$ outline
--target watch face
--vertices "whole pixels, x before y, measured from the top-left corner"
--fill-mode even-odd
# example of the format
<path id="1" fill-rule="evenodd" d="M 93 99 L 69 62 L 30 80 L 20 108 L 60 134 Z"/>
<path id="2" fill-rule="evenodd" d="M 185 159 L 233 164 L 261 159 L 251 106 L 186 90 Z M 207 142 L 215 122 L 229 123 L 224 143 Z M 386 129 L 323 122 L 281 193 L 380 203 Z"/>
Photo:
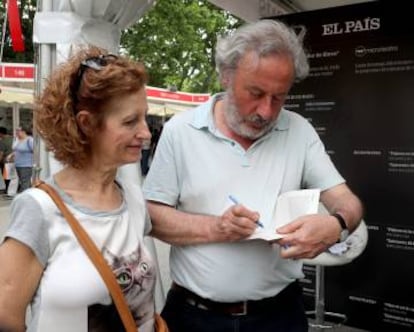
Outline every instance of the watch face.
<path id="1" fill-rule="evenodd" d="M 340 242 L 343 242 L 347 240 L 345 239 L 347 239 L 349 235 L 349 231 L 346 229 L 344 230 L 342 230 L 340 234 Z"/>

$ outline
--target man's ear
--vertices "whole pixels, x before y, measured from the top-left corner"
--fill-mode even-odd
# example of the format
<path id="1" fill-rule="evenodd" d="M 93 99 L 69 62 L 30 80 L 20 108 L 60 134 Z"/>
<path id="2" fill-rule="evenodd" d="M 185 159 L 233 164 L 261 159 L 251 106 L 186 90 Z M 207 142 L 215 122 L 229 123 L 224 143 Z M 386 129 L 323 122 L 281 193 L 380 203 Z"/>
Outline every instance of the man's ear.
<path id="1" fill-rule="evenodd" d="M 79 127 L 85 136 L 90 137 L 93 133 L 95 128 L 92 114 L 89 111 L 85 110 L 80 110 L 76 115 L 76 120 Z"/>

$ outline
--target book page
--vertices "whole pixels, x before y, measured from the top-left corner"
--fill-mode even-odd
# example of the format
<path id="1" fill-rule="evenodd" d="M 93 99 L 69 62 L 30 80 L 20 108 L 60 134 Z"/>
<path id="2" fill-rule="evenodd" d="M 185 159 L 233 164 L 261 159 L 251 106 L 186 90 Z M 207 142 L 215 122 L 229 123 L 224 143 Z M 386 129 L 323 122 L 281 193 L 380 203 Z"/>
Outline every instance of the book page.
<path id="1" fill-rule="evenodd" d="M 256 230 L 247 240 L 254 239 L 262 239 L 268 241 L 273 241 L 282 238 L 283 235 L 276 233 L 276 229 L 296 219 L 301 216 L 309 214 L 314 214 L 318 212 L 318 208 L 320 195 L 320 189 L 305 189 L 303 190 L 298 190 L 286 192 L 280 195 L 277 200 L 277 203 L 274 215 L 272 219 L 272 223 L 264 223 L 266 228 L 257 227 Z"/>

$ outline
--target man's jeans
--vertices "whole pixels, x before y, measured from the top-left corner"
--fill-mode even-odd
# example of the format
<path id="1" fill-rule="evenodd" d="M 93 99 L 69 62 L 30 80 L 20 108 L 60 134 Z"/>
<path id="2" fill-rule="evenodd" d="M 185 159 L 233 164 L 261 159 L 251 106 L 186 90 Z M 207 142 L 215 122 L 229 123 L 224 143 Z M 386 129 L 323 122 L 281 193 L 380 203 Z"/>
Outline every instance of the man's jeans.
<path id="1" fill-rule="evenodd" d="M 166 304 L 162 312 L 162 316 L 166 321 L 171 332 L 279 332 L 304 332 L 308 331 L 308 324 L 304 308 L 302 293 L 300 286 L 297 282 L 294 282 L 277 295 L 275 304 L 262 312 L 244 315 L 231 315 L 199 308 L 187 302 L 183 295 L 178 292 L 174 289 L 170 289 L 168 293 Z"/>

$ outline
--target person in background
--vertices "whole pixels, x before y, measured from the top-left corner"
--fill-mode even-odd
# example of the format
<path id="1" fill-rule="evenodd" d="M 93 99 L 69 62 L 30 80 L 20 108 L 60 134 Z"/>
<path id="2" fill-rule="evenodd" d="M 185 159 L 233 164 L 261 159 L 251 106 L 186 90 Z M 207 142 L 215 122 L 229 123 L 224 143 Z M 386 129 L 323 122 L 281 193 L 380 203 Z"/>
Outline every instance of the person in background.
<path id="1" fill-rule="evenodd" d="M 152 127 L 151 130 L 151 134 L 152 138 L 148 145 L 144 146 L 143 148 L 141 162 L 141 169 L 142 175 L 146 176 L 149 170 L 150 166 L 156 147 L 158 140 L 160 135 L 161 129 L 157 127 Z"/>
<path id="2" fill-rule="evenodd" d="M 159 125 L 161 126 L 154 127 L 152 132 L 151 149 L 151 154 L 150 152 L 151 159 L 152 161 L 153 156 L 154 156 L 157 145 L 162 131 L 163 125 Z"/>
<path id="3" fill-rule="evenodd" d="M 89 47 L 80 50 L 67 61 L 59 66 L 49 79 L 44 90 L 35 103 L 35 127 L 49 149 L 64 168 L 44 181 L 56 189 L 65 203 L 95 243 L 110 266 L 119 282 L 139 330 L 143 332 L 153 332 L 154 318 L 154 291 L 156 275 L 156 265 L 143 240 L 144 234 L 149 232 L 151 225 L 139 184 L 129 183 L 118 178 L 117 171 L 119 166 L 139 162 L 143 145 L 152 138 L 145 119 L 148 106 L 145 87 L 147 75 L 143 65 L 123 57 L 112 55 L 98 48 Z M 10 225 L 5 233 L 5 239 L 0 248 L 0 331 L 23 331 L 54 332 L 58 331 L 79 332 L 123 331 L 122 323 L 102 278 L 77 241 L 70 227 L 49 196 L 40 189 L 30 188 L 15 197 L 11 205 Z M 31 305 L 31 318 L 25 328 L 25 314 L 27 305 Z"/>
<path id="4" fill-rule="evenodd" d="M 147 143 L 143 146 L 142 153 L 142 157 L 140 163 L 141 170 L 141 174 L 145 176 L 148 172 L 150 165 L 150 160 L 151 146 L 151 142 L 145 142 Z"/>
<path id="5" fill-rule="evenodd" d="M 9 135 L 7 129 L 4 127 L 0 127 L 0 166 L 2 174 L 4 174 L 4 169 L 7 158 L 12 152 L 13 136 Z M 10 179 L 4 179 L 5 184 L 5 188 L 4 192 L 7 193 L 8 188 L 10 181 Z"/>
<path id="6" fill-rule="evenodd" d="M 7 160 L 14 161 L 18 178 L 18 187 L 17 192 L 19 193 L 31 187 L 32 172 L 33 164 L 33 150 L 34 144 L 32 134 L 32 130 L 28 127 L 22 126 L 16 127 L 16 136 L 13 142 L 12 147 L 13 152 L 8 155 Z"/>
<path id="7" fill-rule="evenodd" d="M 153 160 L 143 188 L 153 225 L 152 235 L 171 244 L 170 263 L 172 283 L 162 314 L 172 332 L 222 332 L 237 331 L 274 332 L 299 332 L 308 330 L 301 289 L 297 281 L 303 277 L 301 258 L 313 258 L 337 242 L 348 231 L 353 232 L 360 222 L 363 210 L 360 201 L 347 185 L 333 164 L 316 132 L 309 122 L 301 116 L 282 108 L 293 82 L 306 78 L 309 67 L 302 43 L 293 30 L 281 22 L 273 20 L 262 20 L 244 26 L 218 42 L 216 49 L 216 64 L 225 93 L 216 94 L 207 102 L 191 111 L 181 113 L 166 122 Z M 315 214 L 303 216 L 276 230 L 283 238 L 272 244 L 262 240 L 246 240 L 256 229 L 258 219 L 264 224 L 271 221 L 278 194 L 306 188 L 320 189 L 322 201 L 331 214 Z M 230 194 L 235 196 L 244 204 L 231 204 L 228 198 Z"/>

